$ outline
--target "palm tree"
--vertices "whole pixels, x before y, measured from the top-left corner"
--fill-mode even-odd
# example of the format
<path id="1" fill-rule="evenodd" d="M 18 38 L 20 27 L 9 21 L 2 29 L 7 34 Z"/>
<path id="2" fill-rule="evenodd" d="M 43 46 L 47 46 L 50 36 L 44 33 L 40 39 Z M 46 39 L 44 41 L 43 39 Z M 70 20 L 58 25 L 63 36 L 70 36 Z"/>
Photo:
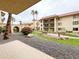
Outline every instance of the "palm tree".
<path id="1" fill-rule="evenodd" d="M 10 17 L 13 19 L 11 19 L 14 23 L 16 21 L 14 17 Z"/>
<path id="2" fill-rule="evenodd" d="M 33 16 L 33 20 L 37 20 L 38 13 L 37 9 L 36 11 L 34 10 L 32 10 L 31 13 Z"/>
<path id="3" fill-rule="evenodd" d="M 38 16 L 38 11 L 36 9 L 35 13 L 36 17 L 36 21 Z"/>
<path id="4" fill-rule="evenodd" d="M 11 34 L 11 22 L 12 14 L 10 13 L 8 13 L 8 18 L 6 26 L 6 30 L 4 34 L 4 38 L 2 39 L 8 39 L 10 34 Z"/>
<path id="5" fill-rule="evenodd" d="M 33 21 L 35 21 L 35 11 L 33 10 L 32 9 L 31 13 L 33 17 Z"/>
<path id="6" fill-rule="evenodd" d="M 34 26 L 34 30 L 35 28 L 35 24 L 36 26 L 35 21 L 37 20 L 38 12 L 37 10 L 32 10 L 31 13 L 33 16 Z M 37 27 L 38 27 L 38 26 L 37 25 Z"/>
<path id="7" fill-rule="evenodd" d="M 36 20 L 37 20 L 38 14 L 38 11 L 36 9 L 35 14 L 36 18 L 35 16 Z M 37 21 L 36 26 L 37 26 L 36 29 L 39 30 L 38 27 L 39 24 L 38 21 Z"/>

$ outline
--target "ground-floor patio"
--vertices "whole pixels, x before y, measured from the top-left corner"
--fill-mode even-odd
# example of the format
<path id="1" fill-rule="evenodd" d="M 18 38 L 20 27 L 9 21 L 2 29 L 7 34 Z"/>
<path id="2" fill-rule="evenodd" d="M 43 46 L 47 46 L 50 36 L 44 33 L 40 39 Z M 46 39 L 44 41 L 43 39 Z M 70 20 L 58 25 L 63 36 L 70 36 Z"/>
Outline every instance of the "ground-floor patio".
<path id="1" fill-rule="evenodd" d="M 22 49 L 22 47 L 25 47 L 23 45 L 28 45 L 32 47 L 35 47 L 33 49 L 35 48 L 57 59 L 79 59 L 79 47 L 78 46 L 71 46 L 71 45 L 61 44 L 56 42 L 52 42 L 48 40 L 43 40 L 38 38 L 38 37 L 34 36 L 30 38 L 28 38 L 24 36 L 22 34 L 14 34 L 12 35 L 11 39 L 8 40 L 2 40 L 2 36 L 0 36 L 0 46 L 3 45 L 10 43 L 9 46 L 10 46 L 10 44 L 14 45 L 14 46 L 17 46 L 17 47 L 15 47 L 16 48 L 17 53 L 22 54 L 20 53 L 20 49 Z M 3 55 L 2 53 L 4 53 L 5 56 L 8 54 L 9 54 L 4 52 L 5 48 L 0 48 L 1 49 L 3 50 L 3 52 L 0 50 L 1 51 L 0 54 Z M 20 41 L 20 42 L 23 42 L 23 44 L 21 45 L 21 47 L 19 47 L 19 49 L 17 49 L 18 46 L 20 46 L 19 43 L 16 42 L 15 41 L 20 40 L 18 42 Z M 15 42 L 14 44 L 11 43 L 10 42 L 14 41 Z M 6 50 L 8 52 L 8 51 L 12 52 L 11 50 L 8 50 L 8 49 Z M 14 52 L 13 55 L 16 55 L 14 54 L 15 53 L 15 50 L 12 51 Z M 44 59 L 44 58 L 37 58 L 37 59 Z M 11 49 L 12 46 L 11 47 L 7 47 Z M 22 55 L 23 58 L 25 58 L 23 57 L 24 55 Z M 27 55 L 25 55 L 26 57 Z M 32 54 L 31 56 L 33 56 Z M 26 48 L 25 49 L 27 50 Z M 30 52 L 31 50 L 29 51 Z M 34 52 L 37 53 L 37 52 Z M 20 56 L 20 55 L 17 55 Z M 26 43 L 24 44 L 24 43 Z M 37 57 L 35 56 L 35 57 Z M 16 43 L 16 44 L 15 43 Z M 24 52 L 25 53 L 25 52 Z M 28 54 L 29 55 L 29 54 Z M 35 54 L 36 55 L 36 54 Z M 11 55 L 12 56 L 12 55 Z M 8 57 L 8 56 L 7 56 Z M 49 58 L 48 59 L 49 59 Z"/>

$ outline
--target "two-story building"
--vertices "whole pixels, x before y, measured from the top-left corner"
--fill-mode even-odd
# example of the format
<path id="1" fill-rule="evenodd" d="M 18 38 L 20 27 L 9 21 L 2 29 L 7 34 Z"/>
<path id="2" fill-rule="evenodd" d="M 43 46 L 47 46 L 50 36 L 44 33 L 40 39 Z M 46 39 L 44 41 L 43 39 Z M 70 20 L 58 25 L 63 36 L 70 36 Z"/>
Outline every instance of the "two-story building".
<path id="1" fill-rule="evenodd" d="M 59 31 L 64 32 L 62 31 L 67 32 L 79 32 L 79 11 L 74 11 L 76 12 L 72 12 L 58 15 L 53 15 L 44 17 L 41 19 L 43 24 L 43 29 L 44 31 L 53 32 L 58 32 Z"/>

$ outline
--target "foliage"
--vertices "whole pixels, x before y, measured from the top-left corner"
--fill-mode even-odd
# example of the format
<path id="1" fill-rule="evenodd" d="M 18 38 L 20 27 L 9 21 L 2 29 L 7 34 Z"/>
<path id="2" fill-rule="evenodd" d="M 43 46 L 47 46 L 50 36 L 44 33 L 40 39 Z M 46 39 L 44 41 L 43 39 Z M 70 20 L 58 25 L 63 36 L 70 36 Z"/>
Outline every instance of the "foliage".
<path id="1" fill-rule="evenodd" d="M 0 33 L 3 32 L 3 34 L 6 30 L 6 28 L 2 27 L 4 28 L 0 27 Z"/>
<path id="2" fill-rule="evenodd" d="M 38 16 L 38 11 L 37 10 L 33 10 L 31 12 L 32 15 L 33 15 L 33 21 L 35 21 L 37 19 L 37 16 Z M 36 17 L 35 16 L 36 15 Z M 35 18 L 36 18 L 36 19 Z"/>
<path id="3" fill-rule="evenodd" d="M 0 34 L 2 31 L 2 27 L 0 27 Z"/>
<path id="4" fill-rule="evenodd" d="M 29 27 L 24 27 L 21 32 L 25 35 L 29 35 L 27 34 L 32 33 L 32 29 Z"/>

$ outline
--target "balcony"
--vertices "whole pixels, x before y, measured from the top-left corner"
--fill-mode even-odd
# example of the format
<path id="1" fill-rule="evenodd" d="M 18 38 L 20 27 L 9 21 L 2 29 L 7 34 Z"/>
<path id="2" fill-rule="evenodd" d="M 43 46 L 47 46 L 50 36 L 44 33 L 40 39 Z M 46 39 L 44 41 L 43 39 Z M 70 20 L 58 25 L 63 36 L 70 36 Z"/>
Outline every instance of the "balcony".
<path id="1" fill-rule="evenodd" d="M 53 23 L 49 25 L 51 26 L 49 27 L 54 27 L 54 23 Z"/>

